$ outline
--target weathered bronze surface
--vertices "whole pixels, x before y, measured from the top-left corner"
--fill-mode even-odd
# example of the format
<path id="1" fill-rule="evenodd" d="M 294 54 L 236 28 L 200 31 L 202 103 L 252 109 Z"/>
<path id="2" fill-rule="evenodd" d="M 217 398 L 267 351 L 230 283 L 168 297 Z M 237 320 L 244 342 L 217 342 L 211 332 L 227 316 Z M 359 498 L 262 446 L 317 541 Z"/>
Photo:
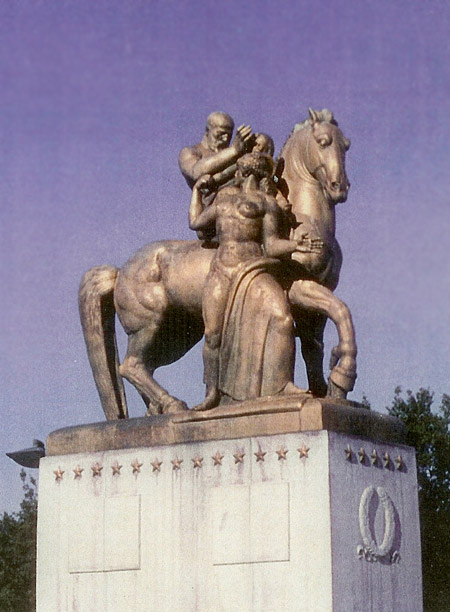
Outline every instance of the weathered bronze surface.
<path id="1" fill-rule="evenodd" d="M 199 231 L 202 242 L 167 241 L 150 244 L 136 253 L 121 270 L 108 266 L 96 267 L 86 273 L 81 284 L 79 298 L 81 318 L 90 361 L 105 413 L 108 419 L 124 418 L 127 412 L 122 376 L 137 388 L 147 406 L 147 414 L 178 413 L 187 409 L 185 403 L 171 396 L 153 378 L 154 369 L 178 359 L 200 339 L 204 330 L 202 307 L 207 320 L 207 353 L 212 344 L 228 350 L 227 365 L 231 364 L 231 374 L 209 367 L 206 353 L 206 381 L 210 389 L 213 376 L 236 382 L 235 389 L 221 383 L 201 408 L 215 406 L 219 397 L 233 400 L 285 391 L 297 391 L 293 384 L 293 335 L 300 335 L 310 390 L 316 396 L 324 396 L 328 388 L 323 375 L 323 329 L 328 316 L 336 325 L 340 342 L 332 351 L 329 391 L 332 396 L 343 397 L 352 390 L 356 376 L 356 346 L 350 309 L 331 293 L 337 284 L 342 257 L 335 235 L 335 204 L 346 200 L 349 185 L 345 170 L 345 153 L 349 146 L 330 111 L 310 112 L 309 119 L 295 126 L 282 151 L 275 176 L 255 177 L 256 168 L 247 169 L 247 176 L 235 176 L 233 185 L 221 188 L 232 176 L 247 150 L 255 148 L 254 156 L 270 157 L 273 147 L 270 137 L 262 134 L 253 135 L 249 126 L 240 126 L 230 147 L 233 122 L 225 113 L 213 113 L 208 119 L 206 133 L 200 144 L 183 150 L 180 155 L 180 166 L 189 185 L 194 188 L 190 225 Z M 243 285 L 244 266 L 253 267 L 254 277 L 245 290 L 245 296 L 238 314 L 222 304 L 232 296 L 231 282 Z M 257 346 L 266 341 L 253 326 L 256 303 L 266 324 L 261 329 L 274 330 L 273 354 Z M 123 363 L 119 366 L 114 327 L 116 313 L 128 336 L 128 349 Z M 224 260 L 231 261 L 232 273 L 225 282 L 217 280 L 224 270 Z M 211 307 L 206 304 L 215 283 L 221 285 Z M 239 375 L 246 381 L 259 379 L 256 392 L 238 380 Z M 273 373 L 272 379 L 264 373 L 264 362 Z M 219 249 L 206 248 L 213 237 Z M 242 358 L 246 350 L 253 352 L 250 358 Z M 221 320 L 228 324 L 225 333 L 221 328 Z M 208 276 L 209 293 L 203 291 Z M 279 208 L 278 212 L 273 211 L 275 198 Z"/>
<path id="2" fill-rule="evenodd" d="M 210 114 L 207 119 L 205 133 L 200 143 L 192 147 L 183 148 L 179 156 L 179 165 L 188 185 L 192 189 L 196 181 L 204 174 L 214 175 L 214 182 L 218 187 L 233 177 L 236 169 L 234 164 L 239 157 L 248 152 L 254 140 L 250 126 L 243 125 L 238 128 L 233 143 L 229 147 L 235 122 L 227 113 L 218 111 Z"/>
<path id="3" fill-rule="evenodd" d="M 214 226 L 218 244 L 203 290 L 202 309 L 205 326 L 204 365 L 204 378 L 207 388 L 206 398 L 195 410 L 210 409 L 218 405 L 222 397 L 240 400 L 296 391 L 293 380 L 295 348 L 294 339 L 294 324 L 284 290 L 271 273 L 271 266 L 275 271 L 279 263 L 277 259 L 292 253 L 300 246 L 297 241 L 283 239 L 278 228 L 279 208 L 275 198 L 261 189 L 260 182 L 273 176 L 272 157 L 256 151 L 238 159 L 235 185 L 221 189 L 211 205 L 203 207 L 201 189 L 207 185 L 210 179 L 209 175 L 204 175 L 194 185 L 189 217 L 191 229 L 200 230 Z M 309 242 L 312 251 L 316 247 Z"/>
<path id="4" fill-rule="evenodd" d="M 405 428 L 398 419 L 366 409 L 355 403 L 329 398 L 312 398 L 306 395 L 265 398 L 250 400 L 229 406 L 222 406 L 203 412 L 189 411 L 174 415 L 161 415 L 70 427 L 52 432 L 47 439 L 47 455 L 62 455 L 76 453 L 112 450 L 211 440 L 230 439 L 308 431 L 329 430 L 369 438 L 373 441 L 399 443 L 405 443 Z"/>

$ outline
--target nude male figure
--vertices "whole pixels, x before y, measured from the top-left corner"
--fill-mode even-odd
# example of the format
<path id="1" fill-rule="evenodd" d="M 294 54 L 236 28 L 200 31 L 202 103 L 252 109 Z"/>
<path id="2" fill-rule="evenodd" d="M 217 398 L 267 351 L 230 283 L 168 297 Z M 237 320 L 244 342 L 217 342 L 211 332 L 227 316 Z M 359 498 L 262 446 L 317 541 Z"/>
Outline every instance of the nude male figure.
<path id="1" fill-rule="evenodd" d="M 188 185 L 192 189 L 196 181 L 202 176 L 206 174 L 214 176 L 214 189 L 216 189 L 233 177 L 235 168 L 227 172 L 225 171 L 234 165 L 238 158 L 250 150 L 254 138 L 250 126 L 244 125 L 238 127 L 232 143 L 230 144 L 234 127 L 234 120 L 227 114 L 219 110 L 210 114 L 207 119 L 205 133 L 200 143 L 191 147 L 184 147 L 179 154 L 179 165 L 182 173 Z"/>

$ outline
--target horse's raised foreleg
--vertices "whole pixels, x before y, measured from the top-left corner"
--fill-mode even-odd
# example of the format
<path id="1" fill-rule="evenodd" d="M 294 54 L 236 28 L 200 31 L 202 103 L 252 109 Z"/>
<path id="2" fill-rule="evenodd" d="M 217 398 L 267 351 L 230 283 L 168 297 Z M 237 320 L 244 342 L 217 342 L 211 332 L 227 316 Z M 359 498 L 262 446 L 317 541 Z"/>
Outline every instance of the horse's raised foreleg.
<path id="1" fill-rule="evenodd" d="M 289 298 L 294 307 L 299 306 L 310 311 L 315 311 L 332 319 L 336 326 L 339 340 L 338 345 L 333 348 L 330 363 L 331 371 L 329 379 L 329 392 L 332 396 L 345 398 L 348 392 L 353 389 L 356 378 L 356 357 L 357 351 L 354 328 L 350 311 L 347 306 L 328 289 L 313 281 L 300 280 L 293 283 L 289 291 Z M 301 326 L 301 320 L 297 323 Z"/>
<path id="2" fill-rule="evenodd" d="M 147 406 L 147 415 L 155 414 L 179 412 L 187 409 L 187 405 L 182 401 L 172 396 L 153 378 L 154 368 L 149 367 L 145 358 L 147 352 L 153 341 L 156 331 L 154 324 L 129 335 L 127 353 L 123 362 L 120 367 L 120 374 L 130 382 L 138 390 Z"/>

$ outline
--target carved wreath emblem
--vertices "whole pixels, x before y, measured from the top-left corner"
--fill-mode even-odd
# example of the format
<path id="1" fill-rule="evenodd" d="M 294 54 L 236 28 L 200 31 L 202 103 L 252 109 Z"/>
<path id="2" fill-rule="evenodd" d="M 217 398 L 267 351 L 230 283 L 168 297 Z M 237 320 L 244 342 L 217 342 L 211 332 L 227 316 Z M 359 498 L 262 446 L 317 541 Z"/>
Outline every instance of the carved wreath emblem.
<path id="1" fill-rule="evenodd" d="M 394 506 L 392 501 L 384 488 L 369 486 L 363 492 L 360 503 L 359 512 L 359 522 L 363 545 L 358 546 L 357 551 L 359 558 L 374 562 L 383 559 L 394 563 L 399 561 L 399 551 L 393 550 L 396 531 Z M 370 508 L 375 495 L 377 496 L 384 511 L 385 527 L 383 539 L 381 544 L 377 544 L 373 531 L 370 513 Z"/>

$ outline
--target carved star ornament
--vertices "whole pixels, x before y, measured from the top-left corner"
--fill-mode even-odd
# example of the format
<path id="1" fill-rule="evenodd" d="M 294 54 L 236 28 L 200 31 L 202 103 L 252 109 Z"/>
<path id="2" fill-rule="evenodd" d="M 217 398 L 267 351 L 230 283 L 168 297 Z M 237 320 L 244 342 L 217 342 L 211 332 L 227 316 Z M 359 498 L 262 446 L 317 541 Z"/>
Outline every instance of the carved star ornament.
<path id="1" fill-rule="evenodd" d="M 84 470 L 83 468 L 78 465 L 77 465 L 75 469 L 72 470 L 74 474 L 74 479 L 79 479 L 82 477 L 82 473 Z"/>
<path id="2" fill-rule="evenodd" d="M 162 461 L 158 461 L 157 457 L 151 464 L 153 469 L 152 471 L 155 472 L 160 472 L 162 463 L 163 463 Z"/>
<path id="3" fill-rule="evenodd" d="M 263 449 L 259 448 L 257 452 L 253 453 L 256 457 L 256 462 L 264 462 L 265 460 L 264 458 L 267 453 L 261 450 Z"/>
<path id="4" fill-rule="evenodd" d="M 91 468 L 93 477 L 100 477 L 102 472 L 103 468 L 97 461 Z"/>
<path id="5" fill-rule="evenodd" d="M 276 453 L 278 456 L 278 460 L 287 460 L 287 456 L 288 450 L 283 447 L 276 451 Z"/>
<path id="6" fill-rule="evenodd" d="M 196 456 L 195 458 L 191 460 L 193 463 L 193 467 L 198 469 L 202 468 L 203 457 Z"/>
<path id="7" fill-rule="evenodd" d="M 118 461 L 114 461 L 116 462 L 111 466 L 113 476 L 118 475 L 120 475 L 120 471 L 123 466 L 118 463 Z"/>
<path id="8" fill-rule="evenodd" d="M 133 474 L 137 474 L 141 472 L 141 468 L 143 465 L 143 463 L 140 463 L 137 458 L 136 458 L 133 463 L 130 464 L 132 468 L 132 472 Z"/>
<path id="9" fill-rule="evenodd" d="M 224 457 L 224 455 L 221 455 L 219 451 L 217 451 L 215 455 L 211 457 L 213 459 L 214 465 L 214 466 L 218 465 L 222 465 L 222 461 Z"/>
<path id="10" fill-rule="evenodd" d="M 184 460 L 180 459 L 176 456 L 171 462 L 173 466 L 172 470 L 180 470 L 181 468 L 181 464 L 184 462 L 182 461 Z"/>
<path id="11" fill-rule="evenodd" d="M 58 470 L 56 470 L 53 472 L 55 476 L 55 481 L 59 482 L 60 481 L 63 479 L 63 474 L 64 476 L 65 471 L 60 468 L 62 467 L 58 467 Z"/>
<path id="12" fill-rule="evenodd" d="M 245 453 L 240 451 L 236 452 L 238 453 L 233 454 L 233 456 L 235 460 L 235 464 L 242 463 L 243 463 L 245 455 Z"/>

